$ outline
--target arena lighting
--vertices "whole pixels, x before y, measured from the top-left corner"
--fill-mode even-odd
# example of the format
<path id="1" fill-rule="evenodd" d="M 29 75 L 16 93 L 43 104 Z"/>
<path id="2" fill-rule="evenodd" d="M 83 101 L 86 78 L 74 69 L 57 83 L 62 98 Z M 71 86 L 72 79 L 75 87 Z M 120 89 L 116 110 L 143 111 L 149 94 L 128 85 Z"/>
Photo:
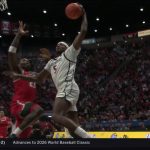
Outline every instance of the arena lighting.
<path id="1" fill-rule="evenodd" d="M 32 36 L 31 34 L 31 38 L 34 38 L 33 34 Z"/>
<path id="2" fill-rule="evenodd" d="M 94 29 L 95 34 L 97 32 L 99 31 L 96 29 Z"/>
<path id="3" fill-rule="evenodd" d="M 109 30 L 112 31 L 112 27 L 110 27 Z"/>
<path id="4" fill-rule="evenodd" d="M 140 8 L 140 11 L 143 12 L 144 10 L 144 8 Z"/>
<path id="5" fill-rule="evenodd" d="M 98 16 L 96 19 L 96 21 L 99 21 L 100 20 Z"/>
<path id="6" fill-rule="evenodd" d="M 77 33 L 80 34 L 80 32 Z"/>
<path id="7" fill-rule="evenodd" d="M 54 26 L 57 27 L 59 25 L 56 23 L 54 23 Z"/>
<path id="8" fill-rule="evenodd" d="M 6 13 L 8 14 L 6 15 L 11 16 L 11 13 L 9 12 Z"/>
<path id="9" fill-rule="evenodd" d="M 53 116 L 48 116 L 50 118 Z"/>
<path id="10" fill-rule="evenodd" d="M 2 38 L 1 34 L 0 37 L 1 38 Z"/>
<path id="11" fill-rule="evenodd" d="M 130 27 L 128 26 L 130 25 L 126 24 L 126 28 Z"/>
<path id="12" fill-rule="evenodd" d="M 48 12 L 44 9 L 43 12 L 45 14 Z"/>
<path id="13" fill-rule="evenodd" d="M 141 23 L 145 24 L 147 22 L 144 21 Z"/>
<path id="14" fill-rule="evenodd" d="M 62 36 L 65 36 L 65 33 L 62 33 Z"/>

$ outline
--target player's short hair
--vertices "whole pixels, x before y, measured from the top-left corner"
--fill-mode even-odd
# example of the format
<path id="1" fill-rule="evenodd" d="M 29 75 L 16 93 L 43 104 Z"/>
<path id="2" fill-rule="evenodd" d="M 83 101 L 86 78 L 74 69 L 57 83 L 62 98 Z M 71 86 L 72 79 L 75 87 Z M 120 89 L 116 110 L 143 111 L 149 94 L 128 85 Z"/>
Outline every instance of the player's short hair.
<path id="1" fill-rule="evenodd" d="M 62 44 L 66 46 L 68 49 L 69 45 L 65 42 L 63 41 L 59 41 L 61 42 L 58 42 L 58 44 Z"/>

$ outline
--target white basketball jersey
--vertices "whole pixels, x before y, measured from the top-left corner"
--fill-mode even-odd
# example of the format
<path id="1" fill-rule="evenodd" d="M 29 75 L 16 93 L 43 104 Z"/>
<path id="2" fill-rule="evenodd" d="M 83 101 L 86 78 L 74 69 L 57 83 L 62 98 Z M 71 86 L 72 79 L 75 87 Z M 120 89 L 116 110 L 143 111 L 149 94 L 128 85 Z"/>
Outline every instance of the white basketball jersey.
<path id="1" fill-rule="evenodd" d="M 61 54 L 62 55 L 54 59 L 51 59 L 46 65 L 44 69 L 48 71 L 51 75 L 54 83 L 57 89 L 57 90 L 61 91 L 65 88 L 76 88 L 73 90 L 77 90 L 78 88 L 76 89 L 77 84 L 76 83 L 74 79 L 75 68 L 76 68 L 77 57 L 81 49 L 77 50 L 71 45 L 66 51 Z M 69 86 L 70 84 L 71 86 L 71 87 Z"/>

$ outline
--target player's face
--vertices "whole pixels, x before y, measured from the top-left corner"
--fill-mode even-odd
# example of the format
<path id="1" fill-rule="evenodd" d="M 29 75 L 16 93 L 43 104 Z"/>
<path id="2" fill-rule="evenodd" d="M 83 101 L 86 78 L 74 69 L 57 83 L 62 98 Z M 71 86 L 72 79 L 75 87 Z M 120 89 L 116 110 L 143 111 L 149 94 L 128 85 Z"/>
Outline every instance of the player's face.
<path id="1" fill-rule="evenodd" d="M 56 51 L 59 55 L 60 54 L 66 50 L 68 48 L 62 43 L 58 43 L 56 47 Z"/>
<path id="2" fill-rule="evenodd" d="M 20 66 L 21 68 L 26 70 L 30 70 L 31 66 L 31 64 L 29 60 L 25 58 L 24 58 L 20 60 Z"/>

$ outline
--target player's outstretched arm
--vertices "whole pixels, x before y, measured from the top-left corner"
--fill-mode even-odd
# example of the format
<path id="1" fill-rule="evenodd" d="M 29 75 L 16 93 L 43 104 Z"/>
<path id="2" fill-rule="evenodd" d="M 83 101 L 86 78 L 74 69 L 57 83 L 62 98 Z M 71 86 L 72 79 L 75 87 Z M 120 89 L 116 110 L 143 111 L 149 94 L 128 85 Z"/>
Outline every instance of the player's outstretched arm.
<path id="1" fill-rule="evenodd" d="M 73 43 L 74 48 L 77 50 L 80 48 L 82 41 L 85 37 L 87 32 L 88 26 L 87 16 L 85 11 L 82 5 L 81 6 L 83 10 L 83 14 L 82 18 L 83 16 L 82 20 L 80 32 L 76 37 Z"/>
<path id="2" fill-rule="evenodd" d="M 40 83 L 44 80 L 49 76 L 49 72 L 47 70 L 43 69 L 41 72 L 36 74 L 37 75 L 31 76 L 27 76 L 20 74 L 16 74 L 18 73 L 13 72 L 13 76 L 16 78 L 18 78 L 29 81 L 29 82 L 33 82 Z"/>
<path id="3" fill-rule="evenodd" d="M 21 37 L 27 34 L 28 32 L 29 31 L 25 31 L 25 23 L 24 25 L 22 21 L 19 21 L 19 26 L 18 31 L 15 37 L 12 42 L 10 48 L 9 46 L 8 55 L 8 63 L 11 71 L 16 71 L 14 72 L 20 73 L 20 70 L 18 66 L 17 55 L 16 56 L 17 49 L 19 45 Z"/>

